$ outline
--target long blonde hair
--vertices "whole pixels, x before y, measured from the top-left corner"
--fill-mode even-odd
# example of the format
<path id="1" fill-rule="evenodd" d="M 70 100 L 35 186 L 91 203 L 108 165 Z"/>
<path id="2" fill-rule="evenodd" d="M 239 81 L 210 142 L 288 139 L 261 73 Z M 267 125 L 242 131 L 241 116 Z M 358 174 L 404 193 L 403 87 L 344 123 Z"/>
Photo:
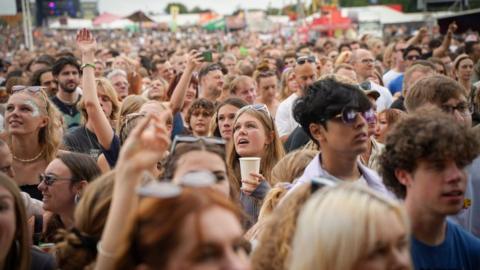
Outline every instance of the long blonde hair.
<path id="1" fill-rule="evenodd" d="M 38 143 L 42 146 L 44 150 L 43 157 L 48 163 L 52 161 L 57 155 L 58 150 L 60 146 L 63 133 L 63 127 L 62 118 L 61 114 L 54 104 L 50 101 L 46 93 L 43 90 L 33 93 L 29 91 L 23 91 L 19 92 L 27 95 L 31 97 L 38 102 L 42 101 L 44 106 L 39 106 L 44 108 L 45 115 L 48 118 L 47 125 L 41 128 L 38 135 Z M 9 133 L 9 145 L 13 152 L 12 143 L 12 137 Z M 17 93 L 11 94 L 13 95 Z"/>
<path id="2" fill-rule="evenodd" d="M 324 188 L 313 195 L 303 208 L 298 219 L 292 247 L 290 269 L 301 270 L 335 270 L 352 269 L 356 263 L 374 250 L 378 238 L 377 233 L 380 227 L 385 226 L 378 221 L 387 214 L 392 213 L 403 226 L 408 234 L 409 226 L 405 210 L 398 202 L 377 193 L 366 187 L 349 183 L 333 188 Z"/>
<path id="3" fill-rule="evenodd" d="M 273 120 L 266 112 L 259 110 L 258 111 L 248 106 L 247 106 L 237 112 L 234 121 L 234 126 L 241 114 L 246 113 L 254 117 L 261 122 L 266 132 L 267 137 L 273 136 L 272 137 L 271 143 L 268 144 L 264 152 L 265 153 L 261 160 L 260 171 L 268 182 L 271 180 L 271 173 L 273 168 L 279 160 L 283 157 L 285 153 Z M 236 191 L 240 191 L 241 182 L 239 158 L 240 158 L 235 148 L 233 139 L 231 139 L 227 146 L 227 171 L 229 179 L 231 185 Z"/>

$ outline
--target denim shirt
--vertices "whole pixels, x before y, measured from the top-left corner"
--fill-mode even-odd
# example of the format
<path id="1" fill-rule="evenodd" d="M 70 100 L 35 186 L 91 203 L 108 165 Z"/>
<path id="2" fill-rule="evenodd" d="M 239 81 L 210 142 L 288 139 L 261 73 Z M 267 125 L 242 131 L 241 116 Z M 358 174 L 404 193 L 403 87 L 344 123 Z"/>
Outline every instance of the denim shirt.
<path id="1" fill-rule="evenodd" d="M 321 154 L 317 154 L 313 160 L 306 167 L 302 176 L 296 180 L 296 186 L 305 183 L 309 183 L 313 178 L 317 177 L 330 178 L 335 177 L 331 175 L 326 171 L 322 168 L 320 160 L 321 160 Z M 358 166 L 360 171 L 362 175 L 366 181 L 368 186 L 374 190 L 383 194 L 389 197 L 395 198 L 394 194 L 387 190 L 380 177 L 376 172 L 370 169 L 364 165 L 359 161 L 357 161 Z"/>

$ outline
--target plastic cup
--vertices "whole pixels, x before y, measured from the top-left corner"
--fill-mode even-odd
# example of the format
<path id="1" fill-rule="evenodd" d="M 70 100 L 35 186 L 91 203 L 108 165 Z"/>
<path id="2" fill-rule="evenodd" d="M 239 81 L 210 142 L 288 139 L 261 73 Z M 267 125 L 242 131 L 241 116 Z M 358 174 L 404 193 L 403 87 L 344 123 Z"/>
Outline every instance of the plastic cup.
<path id="1" fill-rule="evenodd" d="M 252 173 L 257 173 L 257 175 L 260 171 L 260 164 L 261 158 L 259 157 L 241 157 L 243 158 L 239 158 L 240 164 L 241 176 L 242 180 L 249 180 L 254 181 L 255 179 L 249 174 Z M 244 187 L 244 185 L 249 185 L 247 184 L 242 183 L 242 187 Z"/>

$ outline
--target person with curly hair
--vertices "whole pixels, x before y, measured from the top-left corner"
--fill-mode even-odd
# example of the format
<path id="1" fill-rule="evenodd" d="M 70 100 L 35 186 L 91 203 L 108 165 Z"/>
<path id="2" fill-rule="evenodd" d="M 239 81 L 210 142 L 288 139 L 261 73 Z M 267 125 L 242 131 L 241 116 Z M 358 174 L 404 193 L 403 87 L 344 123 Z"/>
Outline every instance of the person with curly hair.
<path id="1" fill-rule="evenodd" d="M 214 103 L 205 98 L 201 98 L 194 101 L 187 113 L 186 121 L 190 128 L 190 131 L 193 136 L 207 136 L 210 129 L 210 125 L 214 114 L 215 108 Z"/>
<path id="2" fill-rule="evenodd" d="M 468 178 L 466 168 L 480 152 L 480 144 L 472 130 L 436 109 L 425 108 L 401 121 L 387 138 L 385 150 L 381 157 L 381 170 L 384 182 L 398 197 L 404 199 L 407 213 L 411 221 L 412 235 L 411 255 L 415 269 L 480 269 L 480 240 L 475 237 L 447 218 L 447 216 L 456 214 L 466 205 L 465 195 Z"/>

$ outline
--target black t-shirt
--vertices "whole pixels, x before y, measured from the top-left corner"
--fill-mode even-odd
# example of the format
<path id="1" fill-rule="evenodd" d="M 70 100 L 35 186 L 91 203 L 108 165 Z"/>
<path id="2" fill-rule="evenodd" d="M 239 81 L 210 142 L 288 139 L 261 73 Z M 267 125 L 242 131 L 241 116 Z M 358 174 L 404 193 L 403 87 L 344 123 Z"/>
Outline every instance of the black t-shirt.
<path id="1" fill-rule="evenodd" d="M 81 97 L 79 94 L 78 100 L 73 104 L 67 104 L 61 101 L 57 96 L 53 96 L 51 99 L 52 103 L 53 102 L 63 115 L 64 119 L 64 121 L 68 129 L 75 127 L 80 125 L 81 115 L 81 114 L 77 109 L 77 104 Z"/>
<path id="2" fill-rule="evenodd" d="M 306 145 L 310 140 L 310 138 L 307 133 L 303 130 L 303 128 L 299 126 L 299 127 L 295 128 L 294 130 L 289 136 L 287 140 L 284 145 L 285 149 L 287 153 L 291 152 Z"/>
<path id="3" fill-rule="evenodd" d="M 406 111 L 406 109 L 404 105 L 404 100 L 406 99 L 402 96 L 401 96 L 391 104 L 390 108 L 394 109 L 398 109 L 404 111 Z"/>
<path id="4" fill-rule="evenodd" d="M 101 152 L 101 148 L 97 138 L 95 134 L 89 130 L 84 126 L 74 128 L 64 135 L 64 144 L 69 151 L 83 153 L 88 154 L 95 159 L 97 159 Z"/>

